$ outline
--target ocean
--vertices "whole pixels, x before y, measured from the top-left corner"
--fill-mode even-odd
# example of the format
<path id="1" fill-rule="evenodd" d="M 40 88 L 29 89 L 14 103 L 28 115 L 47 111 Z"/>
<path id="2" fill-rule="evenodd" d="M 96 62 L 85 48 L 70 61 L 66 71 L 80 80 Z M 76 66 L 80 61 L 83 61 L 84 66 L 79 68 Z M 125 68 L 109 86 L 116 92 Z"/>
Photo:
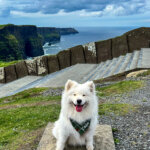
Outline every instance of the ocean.
<path id="1" fill-rule="evenodd" d="M 74 27 L 75 29 L 79 31 L 79 33 L 78 34 L 74 34 L 66 35 L 61 36 L 61 38 L 60 42 L 54 43 L 50 46 L 49 46 L 47 42 L 44 46 L 43 45 L 45 55 L 52 54 L 56 54 L 60 51 L 64 50 L 77 45 L 81 45 L 85 44 L 89 42 L 93 42 L 101 40 L 103 40 L 111 38 L 122 35 L 124 33 L 133 29 L 138 28 L 136 27 Z"/>

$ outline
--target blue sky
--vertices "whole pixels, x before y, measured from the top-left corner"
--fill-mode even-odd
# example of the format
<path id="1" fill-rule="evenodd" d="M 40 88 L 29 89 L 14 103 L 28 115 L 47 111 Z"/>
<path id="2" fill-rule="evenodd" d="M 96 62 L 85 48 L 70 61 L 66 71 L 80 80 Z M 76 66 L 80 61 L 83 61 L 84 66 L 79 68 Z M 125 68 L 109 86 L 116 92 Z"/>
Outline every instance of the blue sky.
<path id="1" fill-rule="evenodd" d="M 33 24 L 39 26 L 49 26 L 64 27 L 87 26 L 150 26 L 150 0 L 0 0 L 0 24 L 5 24 L 9 23 L 18 24 Z"/>

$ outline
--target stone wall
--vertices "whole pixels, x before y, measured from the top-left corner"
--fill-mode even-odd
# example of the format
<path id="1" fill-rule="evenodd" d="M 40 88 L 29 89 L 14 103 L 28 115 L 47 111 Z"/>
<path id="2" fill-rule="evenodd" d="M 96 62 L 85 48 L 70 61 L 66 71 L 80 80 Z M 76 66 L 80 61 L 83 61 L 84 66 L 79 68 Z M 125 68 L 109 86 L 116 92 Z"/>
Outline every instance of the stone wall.
<path id="1" fill-rule="evenodd" d="M 135 50 L 139 50 L 142 48 L 146 47 L 150 47 L 150 28 L 139 28 L 126 33 L 121 36 L 115 38 L 102 41 L 93 42 L 83 45 L 79 45 L 60 52 L 56 55 L 52 55 L 36 57 L 32 60 L 27 60 L 19 62 L 14 65 L 9 66 L 0 68 L 0 83 L 7 83 L 22 77 L 29 75 L 36 75 L 41 76 L 58 71 L 67 67 L 74 65 L 78 63 L 97 63 L 118 57 L 121 55 L 125 55 L 127 53 L 132 52 Z"/>

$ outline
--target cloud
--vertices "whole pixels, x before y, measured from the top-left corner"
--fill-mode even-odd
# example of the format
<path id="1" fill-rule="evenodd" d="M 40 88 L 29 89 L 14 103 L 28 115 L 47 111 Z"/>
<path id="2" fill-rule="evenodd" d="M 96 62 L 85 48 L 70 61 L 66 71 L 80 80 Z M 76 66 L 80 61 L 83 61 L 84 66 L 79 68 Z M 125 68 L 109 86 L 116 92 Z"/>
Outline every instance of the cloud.
<path id="1" fill-rule="evenodd" d="M 43 14 L 44 16 L 51 15 L 65 15 L 72 14 L 72 13 L 83 17 L 94 16 L 120 16 L 131 15 L 141 13 L 149 13 L 150 11 L 150 1 L 148 0 L 117 0 L 119 1 L 113 0 L 71 0 L 73 1 L 67 0 L 14 0 L 0 0 L 0 16 L 5 16 L 5 17 L 10 15 L 27 16 L 30 14 L 37 15 L 41 15 Z"/>

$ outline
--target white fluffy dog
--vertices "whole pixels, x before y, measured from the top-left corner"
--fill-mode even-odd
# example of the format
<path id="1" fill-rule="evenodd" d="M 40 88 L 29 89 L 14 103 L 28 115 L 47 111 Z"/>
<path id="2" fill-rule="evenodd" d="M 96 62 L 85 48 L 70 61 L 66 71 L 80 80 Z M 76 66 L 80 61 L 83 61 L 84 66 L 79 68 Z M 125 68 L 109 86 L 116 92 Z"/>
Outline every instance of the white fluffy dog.
<path id="1" fill-rule="evenodd" d="M 89 81 L 83 84 L 80 84 L 74 81 L 70 80 L 68 80 L 65 86 L 65 89 L 62 95 L 61 106 L 61 110 L 59 118 L 55 123 L 53 130 L 53 134 L 57 140 L 56 149 L 57 150 L 64 150 L 65 146 L 66 143 L 70 145 L 75 145 L 73 146 L 80 145 L 86 145 L 86 149 L 89 150 L 93 150 L 93 137 L 95 129 L 97 124 L 98 112 L 98 105 L 97 98 L 95 92 L 95 86 L 93 82 Z"/>

